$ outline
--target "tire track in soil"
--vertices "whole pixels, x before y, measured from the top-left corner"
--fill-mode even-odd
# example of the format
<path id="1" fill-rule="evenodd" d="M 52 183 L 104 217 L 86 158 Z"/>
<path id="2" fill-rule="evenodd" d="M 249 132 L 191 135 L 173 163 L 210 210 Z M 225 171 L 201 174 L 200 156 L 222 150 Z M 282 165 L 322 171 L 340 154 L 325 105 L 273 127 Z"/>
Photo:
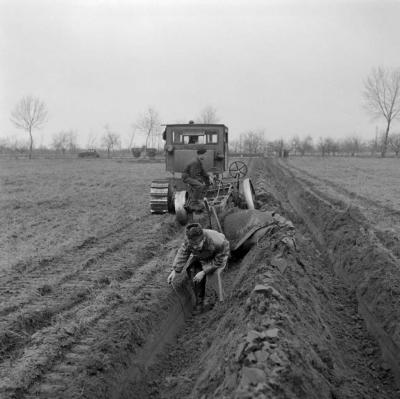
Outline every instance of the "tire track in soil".
<path id="1" fill-rule="evenodd" d="M 135 272 L 133 278 L 121 283 L 118 287 L 118 296 L 121 300 L 111 310 L 97 318 L 88 331 L 80 335 L 75 333 L 75 340 L 62 355 L 55 358 L 45 375 L 30 388 L 24 397 L 29 398 L 37 397 L 50 399 L 55 397 L 66 398 L 74 397 L 107 398 L 119 398 L 116 392 L 120 390 L 121 376 L 119 369 L 124 376 L 131 352 L 136 353 L 135 347 L 141 347 L 148 337 L 149 331 L 149 323 L 160 323 L 157 314 L 161 309 L 165 312 L 170 303 L 170 288 L 166 283 L 167 270 L 165 266 L 174 256 L 169 247 L 158 252 L 158 257 L 151 259 Z M 99 377 L 99 373 L 105 372 L 115 370 L 116 375 Z M 143 326 L 145 337 L 141 336 L 140 330 Z M 170 244 L 176 247 L 177 241 Z M 109 382 L 108 386 L 105 381 Z"/>
<path id="2" fill-rule="evenodd" d="M 17 302 L 16 306 L 20 306 L 24 304 L 18 302 L 18 297 L 12 296 L 24 291 L 33 285 L 40 287 L 40 284 L 43 280 L 43 274 L 46 274 L 46 280 L 53 275 L 57 277 L 56 283 L 61 283 L 71 277 L 75 274 L 88 267 L 107 253 L 117 250 L 123 239 L 118 237 L 122 237 L 134 228 L 134 224 L 131 222 L 125 224 L 117 229 L 109 232 L 99 237 L 90 237 L 86 239 L 81 243 L 50 258 L 30 259 L 23 262 L 19 262 L 6 271 L 2 273 L 0 280 L 0 294 L 2 298 L 5 298 L 0 307 L 0 316 L 7 314 L 7 310 L 13 306 L 7 304 L 6 299 L 12 298 L 12 303 Z M 134 222 L 140 222 L 146 219 L 147 215 L 134 219 Z M 37 280 L 39 284 L 33 284 Z"/>
<path id="3" fill-rule="evenodd" d="M 314 193 L 328 201 L 333 206 L 345 207 L 354 206 L 358 208 L 366 218 L 370 221 L 372 226 L 375 226 L 375 233 L 377 237 L 386 248 L 391 251 L 392 255 L 400 260 L 400 211 L 351 191 L 332 181 L 315 176 L 293 165 L 281 164 L 280 167 L 287 172 L 288 176 L 295 178 L 305 186 L 310 188 Z M 328 196 L 316 187 L 320 182 L 335 192 L 337 197 L 340 198 L 343 203 L 334 204 Z M 376 226 L 382 226 L 380 229 Z"/>
<path id="4" fill-rule="evenodd" d="M 321 309 L 321 324 L 327 326 L 333 338 L 333 346 L 336 353 L 331 355 L 343 362 L 342 378 L 335 383 L 337 387 L 331 392 L 332 398 L 388 399 L 400 397 L 390 373 L 381 362 L 377 344 L 367 331 L 366 325 L 358 314 L 356 294 L 335 276 L 329 264 L 328 258 L 320 244 L 315 243 L 307 227 L 288 201 L 286 188 L 281 184 L 281 180 L 270 170 L 263 169 L 254 172 L 257 177 L 256 187 L 266 187 L 275 193 L 275 210 L 279 210 L 282 215 L 295 216 L 296 228 L 299 232 L 298 239 L 304 249 L 300 255 L 304 265 L 306 275 L 319 298 L 315 299 Z M 227 305 L 217 303 L 216 307 L 202 315 L 189 318 L 184 330 L 159 358 L 158 363 L 148 370 L 145 382 L 140 388 L 141 398 L 155 398 L 170 399 L 178 397 L 197 397 L 194 390 L 200 375 L 204 370 L 204 357 L 217 330 L 221 328 L 221 322 L 217 315 L 221 315 L 220 308 Z M 224 277 L 224 289 L 231 294 L 238 295 L 235 287 L 240 279 L 240 262 L 231 265 Z M 204 398 L 214 397 L 209 392 Z M 223 359 L 219 359 L 220 364 L 224 363 Z M 266 194 L 258 190 L 257 194 Z M 324 355 L 329 359 L 330 354 Z"/>
<path id="5" fill-rule="evenodd" d="M 4 356 L 11 350 L 21 345 L 25 341 L 29 341 L 29 337 L 37 331 L 51 324 L 55 315 L 59 315 L 83 303 L 96 291 L 100 290 L 115 277 L 124 277 L 118 271 L 101 261 L 108 255 L 121 249 L 135 238 L 131 224 L 127 224 L 118 229 L 116 235 L 109 233 L 95 240 L 90 239 L 53 259 L 53 263 L 45 262 L 46 267 L 39 270 L 37 266 L 31 272 L 26 269 L 27 273 L 21 278 L 14 275 L 11 279 L 9 272 L 3 284 L 9 287 L 9 292 L 20 292 L 20 296 L 9 296 L 7 300 L 2 301 L 1 317 L 0 352 Z M 128 272 L 124 278 L 128 278 L 132 272 Z M 47 288 L 47 292 L 40 293 L 43 288 Z M 145 252 L 148 248 L 142 248 Z M 102 273 L 105 277 L 101 279 Z"/>
<path id="6" fill-rule="evenodd" d="M 42 296 L 48 296 L 54 290 L 69 282 L 73 285 L 85 272 L 89 275 L 91 270 L 97 272 L 97 263 L 107 255 L 117 251 L 130 242 L 134 236 L 135 224 L 129 223 L 112 232 L 100 237 L 87 239 L 82 243 L 50 259 L 41 260 L 37 261 L 33 260 L 29 263 L 34 267 L 27 267 L 22 271 L 14 269 L 1 276 L 0 281 L 1 282 L 0 293 L 1 297 L 5 298 L 0 305 L 0 317 L 6 316 L 10 313 L 20 308 L 36 299 L 37 301 Z M 147 217 L 136 218 L 136 222 L 140 222 Z M 51 282 L 51 287 L 45 287 Z"/>
<path id="7" fill-rule="evenodd" d="M 88 377 L 95 376 L 100 372 L 111 367 L 112 361 L 106 357 L 103 352 L 113 340 L 110 336 L 110 330 L 121 320 L 116 316 L 116 312 L 129 314 L 119 308 L 125 305 L 121 299 L 129 297 L 129 302 L 145 302 L 147 298 L 147 292 L 160 288 L 160 284 L 154 281 L 155 270 L 150 267 L 148 262 L 135 272 L 135 280 L 121 283 L 118 287 L 119 294 L 109 297 L 109 299 L 116 299 L 115 303 L 108 303 L 102 312 L 96 312 L 96 317 L 90 320 L 90 325 L 86 326 L 85 331 L 74 331 L 74 338 L 63 351 L 53 358 L 51 364 L 48 365 L 46 373 L 31 386 L 26 392 L 26 398 L 48 398 L 61 397 L 65 398 L 76 397 L 78 391 L 85 397 L 86 389 L 85 372 Z M 121 355 L 116 353 L 116 358 L 121 362 Z M 75 384 L 81 386 L 77 391 Z M 88 397 L 97 397 L 96 393 Z M 118 341 L 115 347 L 119 349 Z M 135 310 L 141 311 L 140 306 Z M 127 336 L 131 333 L 126 331 Z M 80 384 L 76 383 L 79 379 Z M 121 331 L 121 335 L 125 334 Z"/>
<path id="8" fill-rule="evenodd" d="M 118 229 L 117 234 L 109 233 L 97 240 L 90 240 L 67 252 L 71 258 L 60 255 L 57 259 L 56 267 L 42 270 L 42 274 L 47 272 L 58 277 L 52 295 L 34 296 L 28 306 L 23 307 L 23 313 L 10 311 L 6 316 L 2 315 L 2 335 L 0 340 L 3 360 L 0 366 L 0 376 L 6 377 L 7 371 L 19 362 L 22 369 L 25 367 L 32 368 L 23 364 L 25 355 L 36 357 L 29 352 L 43 353 L 46 364 L 53 361 L 78 338 L 75 315 L 96 303 L 102 295 L 115 281 L 122 282 L 128 279 L 136 272 L 140 278 L 140 268 L 160 252 L 160 242 L 168 252 L 168 242 L 174 238 L 176 228 L 162 216 L 145 216 L 137 219 L 135 225 L 127 224 Z M 95 323 L 119 304 L 117 299 L 113 305 L 112 298 L 110 302 L 98 307 L 96 314 L 88 318 L 86 328 Z M 48 343 L 40 344 L 42 337 L 51 337 L 53 334 L 64 346 L 53 353 L 48 347 Z M 26 275 L 25 280 L 42 281 L 43 277 L 38 274 L 39 270 L 35 267 L 33 272 Z M 107 279 L 98 285 L 99 276 Z M 91 253 L 88 259 L 86 251 L 89 247 Z M 139 289 L 144 285 L 144 281 L 135 288 Z M 71 268 L 70 272 L 62 274 L 62 270 L 67 270 Z M 47 366 L 38 364 L 42 369 Z M 53 343 L 56 348 L 59 343 Z M 69 289 L 70 295 L 65 294 Z M 51 343 L 51 339 L 45 339 Z M 159 222 L 164 220 L 164 224 Z M 49 356 L 45 355 L 49 351 Z"/>
<path id="9" fill-rule="evenodd" d="M 363 208 L 363 207 L 367 208 L 371 206 L 380 209 L 384 209 L 387 214 L 390 215 L 400 216 L 400 211 L 393 208 L 389 206 L 376 201 L 355 192 L 347 189 L 339 184 L 333 181 L 316 176 L 295 166 L 292 164 L 280 164 L 280 167 L 284 169 L 294 177 L 293 169 L 301 175 L 296 177 L 297 179 L 305 183 L 305 184 L 313 186 L 315 188 L 312 180 L 323 183 L 323 184 L 335 189 L 336 192 L 342 194 L 349 201 L 354 202 L 355 199 L 360 201 L 356 204 Z M 308 177 L 311 181 L 301 176 L 304 175 Z"/>

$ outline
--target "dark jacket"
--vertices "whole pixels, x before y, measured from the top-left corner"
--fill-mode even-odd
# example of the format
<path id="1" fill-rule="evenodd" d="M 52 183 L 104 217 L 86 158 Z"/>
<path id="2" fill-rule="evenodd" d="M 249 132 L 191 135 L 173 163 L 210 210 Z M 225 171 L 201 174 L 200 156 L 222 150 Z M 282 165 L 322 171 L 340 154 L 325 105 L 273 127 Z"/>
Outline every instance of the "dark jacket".
<path id="1" fill-rule="evenodd" d="M 188 164 L 185 168 L 182 173 L 182 179 L 184 183 L 190 183 L 186 181 L 188 178 L 192 178 L 197 180 L 203 183 L 208 184 L 209 182 L 209 176 L 206 171 L 205 171 L 201 162 L 198 158 Z"/>
<path id="2" fill-rule="evenodd" d="M 188 239 L 186 239 L 179 249 L 175 257 L 173 264 L 173 269 L 177 272 L 181 272 L 185 266 L 190 256 L 193 255 L 193 258 L 199 260 L 203 267 L 203 271 L 207 274 L 214 272 L 216 269 L 225 267 L 227 261 L 230 253 L 229 243 L 223 234 L 216 231 L 215 230 L 203 229 L 205 239 L 203 247 L 200 251 L 197 251 L 192 248 Z"/>

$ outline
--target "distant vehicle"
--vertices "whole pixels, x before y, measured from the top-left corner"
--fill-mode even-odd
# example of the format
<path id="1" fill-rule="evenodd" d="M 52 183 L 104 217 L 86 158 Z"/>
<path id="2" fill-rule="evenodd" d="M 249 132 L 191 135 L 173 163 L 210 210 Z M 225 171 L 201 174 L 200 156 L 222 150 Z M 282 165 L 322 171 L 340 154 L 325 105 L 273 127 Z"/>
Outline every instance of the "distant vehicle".
<path id="1" fill-rule="evenodd" d="M 83 158 L 99 158 L 100 156 L 96 150 L 94 149 L 88 149 L 88 150 L 78 153 L 78 157 Z"/>

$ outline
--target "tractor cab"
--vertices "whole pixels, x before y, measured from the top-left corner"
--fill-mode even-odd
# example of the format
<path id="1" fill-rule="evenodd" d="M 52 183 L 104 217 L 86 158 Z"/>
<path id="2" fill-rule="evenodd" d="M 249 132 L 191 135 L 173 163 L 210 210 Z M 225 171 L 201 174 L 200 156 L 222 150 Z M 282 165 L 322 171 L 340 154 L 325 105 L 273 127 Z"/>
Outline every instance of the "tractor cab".
<path id="1" fill-rule="evenodd" d="M 196 150 L 203 149 L 207 150 L 204 156 L 203 166 L 206 172 L 219 175 L 228 169 L 228 129 L 225 125 L 219 124 L 198 124 L 190 123 L 183 125 L 167 125 L 163 134 L 163 138 L 165 142 L 166 170 L 173 174 L 182 172 L 188 163 L 196 157 Z"/>

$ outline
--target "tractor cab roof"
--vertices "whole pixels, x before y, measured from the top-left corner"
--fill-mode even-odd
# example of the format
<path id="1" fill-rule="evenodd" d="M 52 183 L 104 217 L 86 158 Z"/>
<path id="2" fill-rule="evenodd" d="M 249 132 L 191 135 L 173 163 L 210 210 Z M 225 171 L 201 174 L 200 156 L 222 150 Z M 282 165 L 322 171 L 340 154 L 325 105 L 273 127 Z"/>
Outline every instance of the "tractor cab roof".
<path id="1" fill-rule="evenodd" d="M 162 126 L 165 126 L 167 128 L 174 127 L 185 128 L 189 128 L 194 127 L 199 128 L 205 127 L 203 128 L 218 127 L 222 127 L 227 128 L 227 126 L 223 124 L 215 124 L 197 123 L 177 124 L 179 123 L 175 124 L 166 124 Z"/>

